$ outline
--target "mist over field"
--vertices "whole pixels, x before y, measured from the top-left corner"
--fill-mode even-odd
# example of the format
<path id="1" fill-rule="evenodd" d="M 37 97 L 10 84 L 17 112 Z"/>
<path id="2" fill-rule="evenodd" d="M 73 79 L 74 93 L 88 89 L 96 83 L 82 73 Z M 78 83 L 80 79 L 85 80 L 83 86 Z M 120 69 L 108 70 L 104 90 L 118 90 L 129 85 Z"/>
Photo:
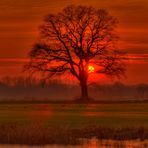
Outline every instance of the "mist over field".
<path id="1" fill-rule="evenodd" d="M 23 100 L 24 101 L 31 101 L 35 100 L 44 101 L 48 100 L 51 101 L 70 101 L 79 98 L 80 94 L 80 90 L 79 85 L 74 84 L 74 85 L 65 84 L 61 81 L 57 80 L 51 80 L 47 82 L 46 82 L 42 80 L 38 80 L 34 78 L 30 78 L 18 77 L 14 78 L 8 77 L 6 77 L 0 80 L 0 100 L 3 101 L 14 100 L 19 101 Z M 148 84 L 127 85 L 124 84 L 119 82 L 116 82 L 112 84 L 91 84 L 89 85 L 89 89 L 90 97 L 95 100 L 105 101 L 127 101 L 131 100 L 140 101 L 148 100 Z"/>

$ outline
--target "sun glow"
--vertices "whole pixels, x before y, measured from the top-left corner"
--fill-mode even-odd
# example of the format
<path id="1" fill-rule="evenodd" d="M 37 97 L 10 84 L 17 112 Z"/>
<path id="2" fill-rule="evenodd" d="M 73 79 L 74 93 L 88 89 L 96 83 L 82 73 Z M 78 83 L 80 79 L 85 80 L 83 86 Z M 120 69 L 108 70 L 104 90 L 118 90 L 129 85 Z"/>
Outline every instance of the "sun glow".
<path id="1" fill-rule="evenodd" d="M 95 68 L 91 65 L 89 65 L 88 68 L 88 73 L 93 73 L 95 70 Z"/>

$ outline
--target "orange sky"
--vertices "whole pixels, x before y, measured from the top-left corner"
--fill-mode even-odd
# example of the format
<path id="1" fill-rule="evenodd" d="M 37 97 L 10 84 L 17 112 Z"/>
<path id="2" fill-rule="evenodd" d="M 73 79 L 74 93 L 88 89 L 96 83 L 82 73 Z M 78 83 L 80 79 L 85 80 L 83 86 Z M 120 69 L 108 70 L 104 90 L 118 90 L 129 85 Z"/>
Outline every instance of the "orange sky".
<path id="1" fill-rule="evenodd" d="M 108 10 L 111 14 L 118 18 L 119 22 L 118 33 L 121 38 L 119 43 L 119 47 L 127 51 L 133 58 L 130 62 L 128 68 L 127 74 L 127 79 L 123 81 L 130 83 L 141 83 L 148 82 L 147 76 L 148 74 L 147 65 L 148 67 L 148 17 L 148 0 L 88 0 L 90 1 L 82 0 L 0 0 L 0 76 L 9 75 L 16 75 L 20 74 L 22 63 L 24 63 L 24 58 L 27 58 L 27 53 L 31 48 L 33 43 L 37 40 L 38 36 L 38 27 L 42 22 L 43 16 L 47 14 L 47 13 L 59 11 L 64 7 L 70 4 L 78 4 L 89 5 L 93 6 L 97 8 L 104 8 Z"/>

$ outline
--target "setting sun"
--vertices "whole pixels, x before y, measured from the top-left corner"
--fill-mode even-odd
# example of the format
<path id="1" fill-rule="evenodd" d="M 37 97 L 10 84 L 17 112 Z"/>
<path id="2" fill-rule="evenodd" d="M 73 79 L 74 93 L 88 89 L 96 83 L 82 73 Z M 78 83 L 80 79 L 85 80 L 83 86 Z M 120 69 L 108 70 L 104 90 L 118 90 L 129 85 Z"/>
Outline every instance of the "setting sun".
<path id="1" fill-rule="evenodd" d="M 95 68 L 91 65 L 88 66 L 88 71 L 89 73 L 93 73 L 95 70 Z"/>

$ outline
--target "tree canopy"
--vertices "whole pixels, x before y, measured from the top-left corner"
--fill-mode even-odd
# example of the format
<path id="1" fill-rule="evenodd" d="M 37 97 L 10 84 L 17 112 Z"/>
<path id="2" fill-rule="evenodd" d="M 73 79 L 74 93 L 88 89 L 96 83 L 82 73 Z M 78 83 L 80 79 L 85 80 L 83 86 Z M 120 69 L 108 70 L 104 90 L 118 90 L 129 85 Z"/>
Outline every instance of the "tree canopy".
<path id="1" fill-rule="evenodd" d="M 122 75 L 125 69 L 122 59 L 121 51 L 116 47 L 116 42 L 118 38 L 115 31 L 118 22 L 116 18 L 112 17 L 106 10 L 100 9 L 96 9 L 92 7 L 82 6 L 76 6 L 72 5 L 65 8 L 60 12 L 55 14 L 49 14 L 45 17 L 43 25 L 40 28 L 40 40 L 33 47 L 30 53 L 29 52 L 30 61 L 27 65 L 27 68 L 31 69 L 32 71 L 45 73 L 47 77 L 62 74 L 68 72 L 77 78 L 80 83 L 82 90 L 82 97 L 89 97 L 85 92 L 87 92 L 87 83 L 89 74 L 88 70 L 88 66 L 91 64 L 96 65 L 96 69 L 95 72 L 111 76 L 115 75 L 118 76 Z"/>

